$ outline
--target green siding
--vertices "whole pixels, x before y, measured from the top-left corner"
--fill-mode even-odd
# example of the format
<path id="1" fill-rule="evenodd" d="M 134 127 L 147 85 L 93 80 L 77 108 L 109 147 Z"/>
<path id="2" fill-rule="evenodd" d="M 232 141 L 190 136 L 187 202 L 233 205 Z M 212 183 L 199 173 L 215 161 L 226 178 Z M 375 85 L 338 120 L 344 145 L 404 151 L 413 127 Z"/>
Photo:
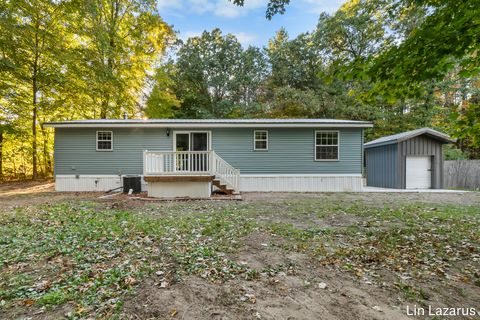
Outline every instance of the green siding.
<path id="1" fill-rule="evenodd" d="M 322 128 L 269 128 L 269 151 L 253 151 L 253 129 L 247 128 L 217 128 L 212 130 L 212 147 L 219 155 L 236 168 L 240 169 L 242 174 L 361 174 L 362 158 L 362 128 L 336 129 L 325 130 L 340 130 L 340 161 L 314 161 L 314 132 Z M 78 128 L 57 128 L 55 135 L 55 174 L 96 174 L 100 175 L 125 174 L 141 174 L 143 170 L 143 161 L 142 156 L 143 150 L 172 150 L 174 128 L 171 129 L 172 134 L 167 138 L 165 129 L 143 128 L 102 129 Z M 106 130 L 113 131 L 114 151 L 96 151 L 96 130 Z"/>
<path id="2" fill-rule="evenodd" d="M 217 129 L 212 131 L 212 148 L 225 160 L 233 166 L 240 169 L 242 174 L 295 174 L 299 173 L 306 174 L 360 174 L 362 157 L 361 129 L 324 129 L 327 130 L 340 130 L 340 161 L 314 161 L 314 142 L 315 130 L 322 130 L 311 128 L 282 128 L 268 129 L 269 134 L 268 151 L 253 151 L 253 129 L 237 128 L 234 129 Z"/>
<path id="3" fill-rule="evenodd" d="M 61 128 L 57 128 L 55 134 L 55 174 L 90 174 L 109 175 L 122 173 L 123 174 L 141 174 L 143 171 L 143 150 L 172 150 L 172 136 L 167 137 L 165 129 L 144 128 L 120 129 Z M 113 151 L 96 151 L 96 130 L 113 131 Z M 71 169 L 75 166 L 75 170 Z"/>

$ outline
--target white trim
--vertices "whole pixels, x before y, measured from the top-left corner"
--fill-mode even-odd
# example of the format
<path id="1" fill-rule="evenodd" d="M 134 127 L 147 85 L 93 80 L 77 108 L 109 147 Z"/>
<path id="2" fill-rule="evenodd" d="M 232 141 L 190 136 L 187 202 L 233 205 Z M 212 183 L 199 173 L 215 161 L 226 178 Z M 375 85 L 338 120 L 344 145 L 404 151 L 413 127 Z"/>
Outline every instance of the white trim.
<path id="1" fill-rule="evenodd" d="M 61 175 L 57 175 L 54 177 L 67 178 L 77 178 L 77 176 L 80 178 L 86 177 L 87 178 L 110 178 L 115 177 L 117 178 L 125 176 L 122 174 L 123 175 L 115 174 L 117 175 L 112 175 L 88 174 L 90 175 L 84 174 L 63 174 Z"/>
<path id="2" fill-rule="evenodd" d="M 114 146 L 114 142 L 113 139 L 114 139 L 113 135 L 113 131 L 109 130 L 97 130 L 96 133 L 96 151 L 103 152 L 108 152 L 113 151 Z M 100 141 L 110 141 L 111 143 L 111 148 L 109 149 L 99 149 L 98 146 L 98 142 Z M 99 140 L 98 138 L 98 134 L 101 132 L 109 132 L 111 135 L 111 140 Z"/>
<path id="3" fill-rule="evenodd" d="M 362 174 L 303 174 L 299 173 L 301 174 L 242 174 L 239 176 L 244 177 L 260 177 L 258 178 L 265 177 L 362 177 Z"/>
<path id="4" fill-rule="evenodd" d="M 334 123 L 330 124 L 318 123 L 298 123 L 294 124 L 276 123 L 248 123 L 244 124 L 232 123 L 217 124 L 207 123 L 167 123 L 157 124 L 153 123 L 131 124 L 107 124 L 109 123 L 75 124 L 61 123 L 57 124 L 54 123 L 50 124 L 45 124 L 46 127 L 61 128 L 96 128 L 100 127 L 105 128 L 177 128 L 233 128 L 231 127 L 240 128 L 315 128 L 369 128 L 373 127 L 373 124 L 356 124 Z"/>
<path id="5" fill-rule="evenodd" d="M 211 130 L 173 130 L 171 134 L 173 134 L 173 140 L 172 151 L 177 151 L 176 148 L 176 134 L 178 133 L 182 134 L 182 133 L 186 134 L 195 133 L 207 133 L 207 147 L 208 149 L 204 151 L 211 151 L 212 149 L 212 134 Z M 191 151 L 191 139 L 189 136 L 189 151 Z"/>
<path id="6" fill-rule="evenodd" d="M 240 175 L 240 191 L 243 192 L 361 192 L 363 187 L 363 183 L 361 174 L 343 175 L 317 175 L 301 174 L 295 175 Z"/>
<path id="7" fill-rule="evenodd" d="M 300 173 L 296 174 L 241 174 L 241 177 L 361 177 L 361 174 L 319 174 Z M 83 177 L 94 178 L 94 177 L 101 178 L 122 177 L 125 175 L 117 175 L 83 174 L 79 174 L 78 177 Z M 56 177 L 67 178 L 76 178 L 77 174 L 64 174 L 60 175 L 56 175 Z M 141 175 L 143 174 L 138 174 Z"/>
<path id="8" fill-rule="evenodd" d="M 123 175 L 81 175 L 70 174 L 66 175 L 55 175 L 55 190 L 63 192 L 88 192 L 92 191 L 103 192 L 113 189 L 121 187 L 123 184 Z M 146 183 L 142 178 L 142 190 L 145 191 L 146 189 Z M 121 189 L 117 190 L 121 192 Z"/>
<path id="9" fill-rule="evenodd" d="M 362 191 L 362 178 L 361 174 L 247 174 L 249 175 L 242 174 L 240 177 L 240 191 L 247 192 L 358 192 Z M 102 192 L 116 188 L 121 187 L 123 175 L 77 175 L 68 174 L 70 175 L 56 175 L 55 187 L 56 191 L 69 192 L 80 192 L 95 191 Z M 147 190 L 147 183 L 142 179 L 142 191 Z"/>
<path id="10" fill-rule="evenodd" d="M 314 161 L 319 162 L 335 162 L 340 160 L 340 131 L 338 130 L 315 130 L 314 137 Z M 336 146 L 337 148 L 337 159 L 317 159 L 317 146 Z M 319 133 L 320 132 L 326 132 L 330 133 L 334 132 L 337 133 L 337 145 L 317 145 L 317 133 Z"/>
<path id="11" fill-rule="evenodd" d="M 269 134 L 268 130 L 254 130 L 253 138 L 254 150 L 255 151 L 268 151 L 269 143 Z M 256 146 L 256 142 L 258 141 L 265 141 L 266 143 L 266 148 L 264 149 L 258 149 Z M 265 132 L 266 134 L 266 139 L 256 139 L 256 133 L 258 132 Z"/>

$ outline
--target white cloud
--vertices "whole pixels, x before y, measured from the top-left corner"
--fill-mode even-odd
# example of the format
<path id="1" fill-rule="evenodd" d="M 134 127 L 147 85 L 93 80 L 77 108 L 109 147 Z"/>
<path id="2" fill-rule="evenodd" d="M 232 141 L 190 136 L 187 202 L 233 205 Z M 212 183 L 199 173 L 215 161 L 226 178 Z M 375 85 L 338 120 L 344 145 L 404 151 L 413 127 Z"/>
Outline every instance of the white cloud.
<path id="1" fill-rule="evenodd" d="M 326 12 L 331 14 L 338 10 L 342 4 L 346 2 L 346 0 L 302 0 L 302 5 L 303 5 L 305 9 L 314 13 L 319 14 L 323 12 Z"/>
<path id="2" fill-rule="evenodd" d="M 180 32 L 179 36 L 181 40 L 185 41 L 190 38 L 192 37 L 196 37 L 201 35 L 202 33 L 202 31 L 187 31 L 185 32 Z"/>
<path id="3" fill-rule="evenodd" d="M 233 18 L 241 15 L 241 8 L 231 3 L 224 3 L 220 1 L 219 1 L 216 6 L 213 12 L 215 15 L 224 17 Z"/>
<path id="4" fill-rule="evenodd" d="M 208 0 L 188 0 L 187 2 L 188 10 L 198 14 L 201 14 L 215 10 L 215 5 L 212 1 Z"/>
<path id="5" fill-rule="evenodd" d="M 183 0 L 158 0 L 157 3 L 158 10 L 161 11 L 167 9 L 180 9 L 182 8 Z"/>
<path id="6" fill-rule="evenodd" d="M 243 32 L 232 32 L 233 36 L 234 34 L 238 40 L 242 45 L 242 46 L 246 47 L 249 45 L 253 44 L 257 37 L 256 35 Z"/>
<path id="7" fill-rule="evenodd" d="M 219 16 L 232 18 L 233 17 L 241 16 L 246 14 L 250 11 L 262 7 L 266 8 L 267 4 L 267 0 L 247 0 L 244 6 L 242 7 L 235 5 L 227 0 L 217 0 L 216 6 L 214 12 L 215 15 Z"/>
<path id="8" fill-rule="evenodd" d="M 210 13 L 220 17 L 232 18 L 245 15 L 250 11 L 258 8 L 267 6 L 267 0 L 246 0 L 244 7 L 237 6 L 228 0 L 158 0 L 158 8 L 160 12 L 165 10 L 176 11 L 186 11 L 198 14 Z"/>

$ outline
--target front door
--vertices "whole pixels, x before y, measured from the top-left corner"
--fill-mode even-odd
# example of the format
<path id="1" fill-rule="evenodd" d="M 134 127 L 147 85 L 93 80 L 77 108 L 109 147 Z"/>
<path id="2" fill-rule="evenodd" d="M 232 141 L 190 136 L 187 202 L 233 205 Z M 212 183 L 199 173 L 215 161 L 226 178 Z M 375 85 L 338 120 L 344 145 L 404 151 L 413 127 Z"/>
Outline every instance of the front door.
<path id="1" fill-rule="evenodd" d="M 175 151 L 180 152 L 186 152 L 184 153 L 180 153 L 176 155 L 176 171 L 194 171 L 199 172 L 204 171 L 208 171 L 208 156 L 207 152 L 209 148 L 209 136 L 208 132 L 175 132 Z"/>

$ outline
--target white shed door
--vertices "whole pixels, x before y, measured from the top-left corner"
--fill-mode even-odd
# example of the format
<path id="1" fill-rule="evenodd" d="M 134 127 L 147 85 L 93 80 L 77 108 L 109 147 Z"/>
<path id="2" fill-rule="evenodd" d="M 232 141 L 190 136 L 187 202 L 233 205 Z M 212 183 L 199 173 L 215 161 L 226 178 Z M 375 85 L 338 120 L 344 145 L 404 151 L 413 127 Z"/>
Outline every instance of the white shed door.
<path id="1" fill-rule="evenodd" d="M 406 189 L 427 189 L 431 188 L 431 157 L 427 156 L 426 157 L 418 156 L 406 156 Z"/>

